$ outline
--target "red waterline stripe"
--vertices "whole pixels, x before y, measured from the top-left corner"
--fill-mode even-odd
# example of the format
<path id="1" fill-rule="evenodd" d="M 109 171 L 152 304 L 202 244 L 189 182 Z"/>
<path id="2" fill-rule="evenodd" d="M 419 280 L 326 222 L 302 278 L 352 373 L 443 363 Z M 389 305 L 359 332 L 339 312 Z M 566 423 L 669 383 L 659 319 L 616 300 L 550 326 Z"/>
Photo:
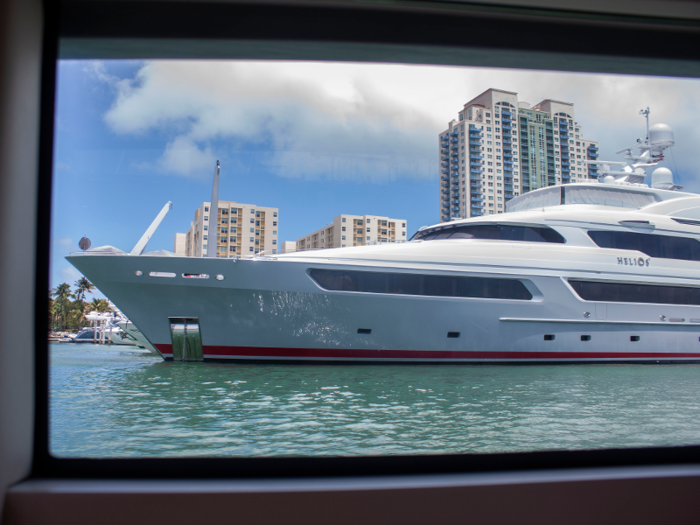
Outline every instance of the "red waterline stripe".
<path id="1" fill-rule="evenodd" d="M 631 359 L 644 358 L 648 359 L 689 358 L 700 359 L 700 353 L 658 352 L 525 352 L 503 351 L 429 351 L 395 350 L 340 349 L 291 348 L 220 346 L 203 346 L 203 354 L 210 356 L 274 357 L 327 358 L 422 359 L 529 359 L 537 360 L 556 359 Z M 172 355 L 172 344 L 157 344 L 156 346 L 161 353 Z"/>

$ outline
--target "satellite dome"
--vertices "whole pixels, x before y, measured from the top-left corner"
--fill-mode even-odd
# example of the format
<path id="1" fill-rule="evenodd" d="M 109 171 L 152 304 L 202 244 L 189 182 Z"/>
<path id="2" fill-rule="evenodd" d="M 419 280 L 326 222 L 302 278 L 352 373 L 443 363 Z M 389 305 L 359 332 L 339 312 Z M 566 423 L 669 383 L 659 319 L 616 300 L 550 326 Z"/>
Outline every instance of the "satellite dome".
<path id="1" fill-rule="evenodd" d="M 671 128 L 667 125 L 660 123 L 650 127 L 649 136 L 650 144 L 656 148 L 665 148 L 675 145 L 674 136 Z"/>
<path id="2" fill-rule="evenodd" d="M 662 189 L 666 190 L 670 189 L 674 186 L 673 177 L 671 170 L 663 167 L 658 168 L 652 173 L 651 177 L 652 185 L 651 183 L 652 188 L 658 189 Z"/>

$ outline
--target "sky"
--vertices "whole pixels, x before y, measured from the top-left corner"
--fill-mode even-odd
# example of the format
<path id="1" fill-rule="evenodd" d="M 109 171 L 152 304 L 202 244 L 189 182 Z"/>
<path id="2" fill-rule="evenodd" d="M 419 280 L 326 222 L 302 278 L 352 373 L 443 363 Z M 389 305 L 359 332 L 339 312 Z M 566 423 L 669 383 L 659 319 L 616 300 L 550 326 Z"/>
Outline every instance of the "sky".
<path id="1" fill-rule="evenodd" d="M 700 192 L 693 153 L 700 140 L 700 127 L 696 125 L 700 108 L 700 81 L 691 79 L 569 73 L 508 69 L 353 63 L 197 60 L 125 61 L 64 60 L 59 62 L 56 101 L 50 286 L 75 282 L 81 275 L 64 259 L 86 235 L 94 246 L 111 245 L 129 252 L 168 200 L 174 205 L 146 248 L 172 250 L 175 232 L 186 232 L 200 203 L 210 200 L 215 161 L 221 161 L 220 199 L 279 208 L 279 241 L 294 240 L 328 224 L 338 214 L 379 215 L 406 220 L 410 236 L 421 226 L 438 223 L 438 136 L 468 101 L 491 87 L 519 93 L 519 100 L 535 104 L 547 98 L 574 103 L 576 120 L 582 127 L 585 138 L 599 141 L 601 159 L 624 160 L 614 153 L 645 136 L 645 122 L 638 110 L 651 107 L 650 124 L 664 123 L 672 127 L 677 141 L 664 162 L 687 191 Z"/>

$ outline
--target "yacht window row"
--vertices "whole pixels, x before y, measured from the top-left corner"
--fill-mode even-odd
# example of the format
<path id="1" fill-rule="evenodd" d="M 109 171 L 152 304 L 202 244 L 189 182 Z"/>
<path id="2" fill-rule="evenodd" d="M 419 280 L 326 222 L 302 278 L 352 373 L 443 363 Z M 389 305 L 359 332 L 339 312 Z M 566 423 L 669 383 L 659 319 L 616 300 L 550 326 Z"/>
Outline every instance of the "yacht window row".
<path id="1" fill-rule="evenodd" d="M 529 226 L 506 224 L 478 224 L 474 225 L 450 225 L 432 228 L 419 231 L 410 239 L 426 241 L 448 239 L 472 239 L 553 243 L 566 243 L 565 239 L 556 231 L 546 226 Z"/>
<path id="2" fill-rule="evenodd" d="M 522 300 L 532 300 L 532 295 L 521 281 L 515 279 L 426 275 L 401 273 L 388 273 L 357 271 L 313 269 L 308 272 L 312 279 L 325 290 L 374 293 L 381 294 L 397 294 L 423 296 L 479 298 Z"/>
<path id="3" fill-rule="evenodd" d="M 700 242 L 696 239 L 692 238 L 621 231 L 599 230 L 589 230 L 588 235 L 599 247 L 639 251 L 651 257 L 696 261 L 700 261 Z"/>
<path id="4" fill-rule="evenodd" d="M 682 305 L 700 305 L 700 288 L 662 285 L 652 285 L 591 281 L 569 279 L 569 283 L 577 294 L 585 301 L 614 302 L 667 304 Z"/>

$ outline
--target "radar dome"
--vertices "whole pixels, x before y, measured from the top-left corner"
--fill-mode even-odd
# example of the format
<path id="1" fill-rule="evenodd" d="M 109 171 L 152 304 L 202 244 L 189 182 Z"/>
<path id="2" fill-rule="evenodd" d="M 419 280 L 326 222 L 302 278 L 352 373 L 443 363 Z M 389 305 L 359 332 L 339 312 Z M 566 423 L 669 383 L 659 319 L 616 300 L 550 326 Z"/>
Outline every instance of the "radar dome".
<path id="1" fill-rule="evenodd" d="M 651 176 L 652 188 L 668 190 L 672 188 L 674 185 L 672 172 L 668 169 L 663 167 L 659 167 L 653 172 Z"/>
<path id="2" fill-rule="evenodd" d="M 84 236 L 80 239 L 79 244 L 79 246 L 83 251 L 88 250 L 91 246 L 91 241 L 85 236 Z"/>
<path id="3" fill-rule="evenodd" d="M 667 125 L 659 123 L 652 126 L 649 130 L 649 138 L 651 145 L 657 148 L 666 148 L 674 145 L 674 136 L 671 128 Z"/>

